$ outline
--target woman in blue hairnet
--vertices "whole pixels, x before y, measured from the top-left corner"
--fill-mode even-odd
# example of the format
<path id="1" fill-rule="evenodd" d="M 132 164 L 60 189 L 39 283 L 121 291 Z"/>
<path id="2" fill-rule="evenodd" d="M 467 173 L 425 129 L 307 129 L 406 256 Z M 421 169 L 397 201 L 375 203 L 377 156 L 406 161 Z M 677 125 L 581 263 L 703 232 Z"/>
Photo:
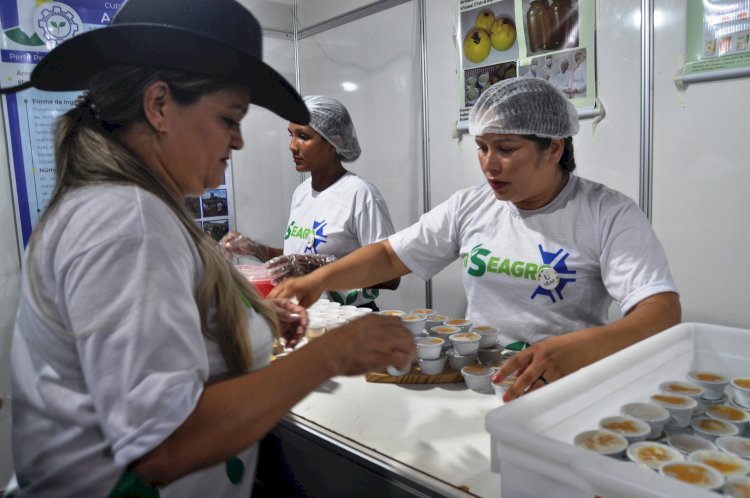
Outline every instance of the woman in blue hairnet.
<path id="1" fill-rule="evenodd" d="M 681 311 L 678 295 L 662 248 L 646 217 L 631 199 L 603 185 L 572 175 L 575 167 L 572 138 L 580 129 L 575 108 L 557 88 L 542 79 L 518 78 L 500 81 L 483 94 L 469 114 L 469 130 L 476 140 L 479 162 L 487 183 L 460 191 L 421 217 L 417 223 L 379 243 L 369 245 L 334 263 L 299 279 L 287 279 L 270 295 L 299 297 L 301 305 L 309 305 L 323 289 L 366 285 L 379 280 L 398 277 L 411 272 L 426 280 L 460 257 L 463 261 L 463 282 L 468 302 L 467 316 L 476 324 L 500 327 L 500 345 L 521 342 L 531 345 L 507 361 L 496 375 L 497 382 L 514 373 L 519 376 L 505 396 L 508 401 L 680 322 Z M 619 305 L 624 317 L 610 322 L 607 312 L 613 300 Z"/>
<path id="2" fill-rule="evenodd" d="M 292 157 L 296 170 L 301 173 L 309 173 L 310 177 L 296 188 L 292 198 L 290 215 L 285 234 L 283 249 L 268 246 L 232 231 L 222 239 L 221 244 L 228 253 L 252 256 L 266 262 L 278 278 L 287 274 L 300 276 L 344 256 L 364 245 L 382 240 L 395 233 L 385 200 L 375 186 L 345 168 L 342 163 L 357 161 L 361 152 L 354 125 L 349 113 L 342 103 L 331 97 L 316 95 L 303 98 L 310 113 L 310 121 L 307 126 L 291 122 L 288 127 Z M 395 289 L 400 282 L 396 279 L 385 283 L 375 282 L 372 287 L 328 292 L 331 298 L 343 304 L 370 307 L 377 310 L 374 300 L 378 295 L 378 288 Z"/>

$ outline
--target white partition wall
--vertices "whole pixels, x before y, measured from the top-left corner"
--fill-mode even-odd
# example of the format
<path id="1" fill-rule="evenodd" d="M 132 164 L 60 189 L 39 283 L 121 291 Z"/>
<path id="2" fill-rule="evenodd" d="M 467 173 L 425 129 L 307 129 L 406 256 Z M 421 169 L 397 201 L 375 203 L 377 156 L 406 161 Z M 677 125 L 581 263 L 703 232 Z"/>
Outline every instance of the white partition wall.
<path id="1" fill-rule="evenodd" d="M 245 145 L 242 150 L 234 152 L 232 156 L 236 222 L 237 227 L 240 232 L 274 247 L 282 247 L 292 194 L 301 177 L 295 170 L 288 147 L 288 122 L 263 108 L 251 105 L 248 115 L 242 123 L 242 129 Z M 290 39 L 264 36 L 264 58 L 293 85 L 295 78 L 294 42 Z"/>
<path id="2" fill-rule="evenodd" d="M 299 29 L 304 30 L 317 25 L 325 23 L 329 20 L 379 2 L 372 0 L 297 0 L 298 4 L 298 9 Z"/>
<path id="3" fill-rule="evenodd" d="M 299 40 L 300 82 L 302 95 L 323 94 L 337 98 L 348 108 L 354 122 L 363 153 L 356 162 L 344 166 L 374 184 L 380 191 L 388 204 L 395 228 L 399 230 L 414 222 L 422 212 L 421 112 L 420 49 L 418 42 L 418 10 L 415 2 L 408 2 Z M 397 291 L 382 291 L 378 303 L 381 308 L 407 309 L 424 306 L 425 298 L 424 283 L 413 276 L 406 276 Z"/>
<path id="4" fill-rule="evenodd" d="M 667 252 L 671 267 L 681 292 L 683 320 L 750 328 L 750 302 L 745 271 L 750 237 L 750 148 L 748 144 L 750 107 L 748 78 L 697 83 L 682 89 L 675 84 L 674 78 L 684 60 L 685 48 L 685 2 L 680 0 L 656 0 L 657 24 L 655 35 L 654 186 L 653 224 Z"/>

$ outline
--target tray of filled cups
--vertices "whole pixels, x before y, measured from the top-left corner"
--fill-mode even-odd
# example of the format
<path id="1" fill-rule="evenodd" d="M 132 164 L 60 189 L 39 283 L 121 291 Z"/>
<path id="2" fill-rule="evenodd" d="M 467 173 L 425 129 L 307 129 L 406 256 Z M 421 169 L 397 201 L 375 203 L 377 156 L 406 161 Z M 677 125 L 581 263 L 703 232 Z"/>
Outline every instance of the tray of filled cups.
<path id="1" fill-rule="evenodd" d="M 731 496 L 747 484 L 747 475 L 727 477 L 745 471 L 735 457 L 747 462 L 750 452 L 748 427 L 741 428 L 746 413 L 750 410 L 750 363 L 750 330 L 702 323 L 682 323 L 585 367 L 525 396 L 489 412 L 484 424 L 491 437 L 491 471 L 501 473 L 500 483 L 502 496 L 549 496 L 551 488 L 556 496 L 590 496 L 656 498 L 675 495 L 684 498 L 709 498 L 719 491 Z M 634 418 L 650 425 L 647 435 L 643 436 Z"/>
<path id="2" fill-rule="evenodd" d="M 399 317 L 413 336 L 417 351 L 417 357 L 412 364 L 404 366 L 390 366 L 383 372 L 373 372 L 364 376 L 368 382 L 411 384 L 465 383 L 468 388 L 478 393 L 492 393 L 490 381 L 500 362 L 502 349 L 497 344 L 500 329 L 487 325 L 475 324 L 470 320 L 463 318 L 451 318 L 432 309 L 418 308 L 407 312 L 399 310 L 384 310 L 379 314 Z"/>
<path id="3" fill-rule="evenodd" d="M 708 490 L 722 490 L 732 496 L 750 496 L 738 493 L 744 488 L 750 468 L 750 435 L 747 431 L 750 420 L 750 408 L 744 395 L 745 381 L 750 385 L 750 376 L 732 378 L 720 371 L 692 370 L 687 372 L 684 380 L 673 380 L 661 383 L 657 393 L 652 394 L 646 402 L 635 401 L 621 406 L 619 415 L 601 418 L 598 428 L 579 433 L 574 437 L 573 444 L 606 456 L 628 460 L 670 478 Z"/>

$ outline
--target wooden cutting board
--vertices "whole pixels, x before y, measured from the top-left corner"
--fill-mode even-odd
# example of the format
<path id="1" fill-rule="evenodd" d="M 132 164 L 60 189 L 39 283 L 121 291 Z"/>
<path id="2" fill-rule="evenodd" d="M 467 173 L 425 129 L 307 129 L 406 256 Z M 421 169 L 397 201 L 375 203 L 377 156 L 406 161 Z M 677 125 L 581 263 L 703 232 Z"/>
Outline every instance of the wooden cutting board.
<path id="1" fill-rule="evenodd" d="M 464 382 L 463 378 L 460 372 L 447 366 L 441 374 L 435 375 L 426 375 L 421 373 L 418 365 L 413 367 L 412 371 L 405 375 L 401 376 L 392 376 L 384 372 L 366 373 L 365 378 L 367 382 L 380 383 L 413 384 L 431 384 L 454 383 Z"/>

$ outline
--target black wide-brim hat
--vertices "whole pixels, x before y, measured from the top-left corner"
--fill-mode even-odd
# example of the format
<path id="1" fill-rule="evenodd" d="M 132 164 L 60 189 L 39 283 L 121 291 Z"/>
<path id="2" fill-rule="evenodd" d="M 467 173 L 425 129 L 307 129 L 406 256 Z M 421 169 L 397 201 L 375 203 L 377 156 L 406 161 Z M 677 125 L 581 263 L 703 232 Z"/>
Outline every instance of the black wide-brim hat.
<path id="1" fill-rule="evenodd" d="M 29 82 L 15 87 L 1 89 L 2 94 L 32 87 L 49 91 L 69 91 L 86 89 L 90 78 L 104 69 L 123 64 L 173 69 L 215 78 L 225 82 L 250 88 L 252 103 L 266 108 L 286 119 L 296 123 L 308 124 L 309 114 L 298 92 L 277 72 L 262 61 L 262 29 L 255 17 L 245 8 L 234 0 L 128 0 L 108 26 L 81 34 L 63 42 L 48 53 L 33 70 Z"/>

